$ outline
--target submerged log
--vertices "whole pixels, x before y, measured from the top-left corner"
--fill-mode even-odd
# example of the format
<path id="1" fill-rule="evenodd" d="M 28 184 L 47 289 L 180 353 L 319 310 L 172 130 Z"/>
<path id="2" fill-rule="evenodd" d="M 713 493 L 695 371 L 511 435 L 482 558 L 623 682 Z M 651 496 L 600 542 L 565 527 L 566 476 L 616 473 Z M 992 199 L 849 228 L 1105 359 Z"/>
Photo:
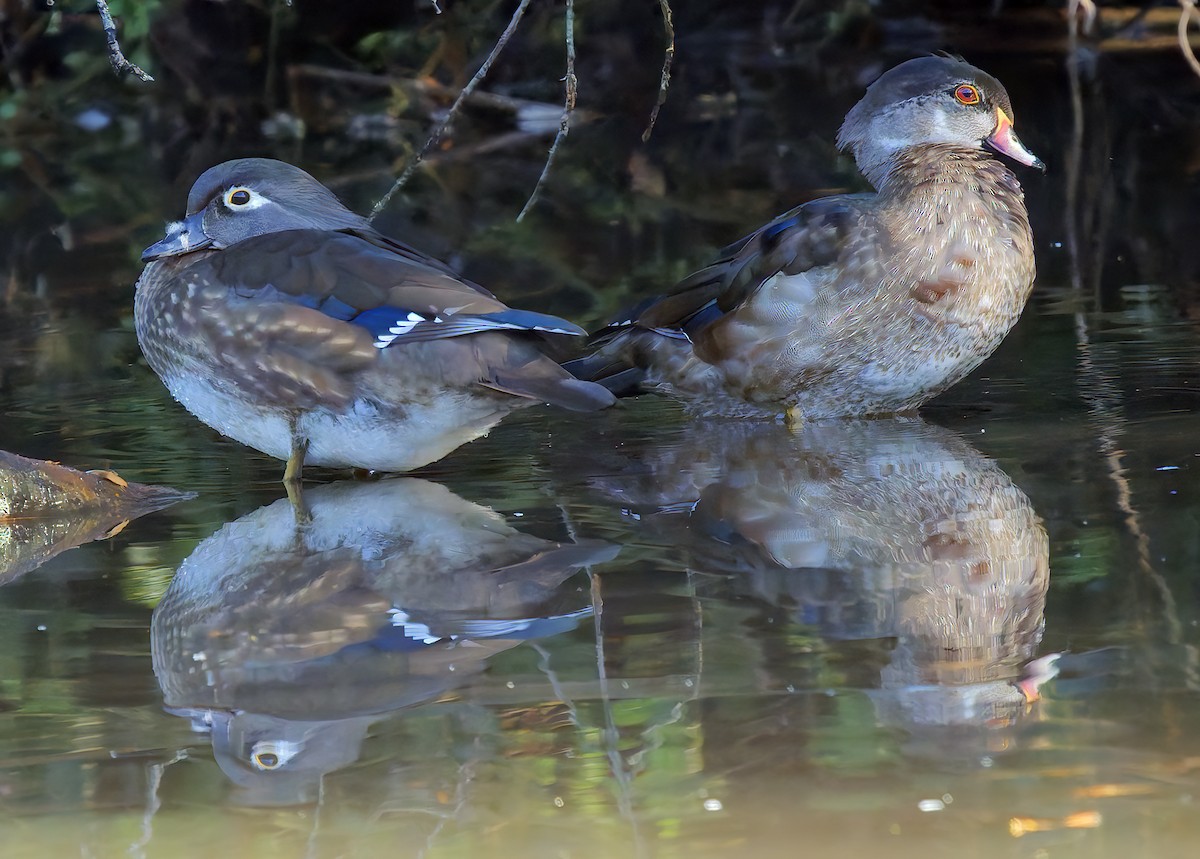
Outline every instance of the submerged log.
<path id="1" fill-rule="evenodd" d="M 82 472 L 54 462 L 30 459 L 0 450 L 0 585 L 9 582 L 36 568 L 59 553 L 87 542 L 108 538 L 119 532 L 131 520 L 193 496 L 172 488 L 130 483 L 111 471 Z"/>

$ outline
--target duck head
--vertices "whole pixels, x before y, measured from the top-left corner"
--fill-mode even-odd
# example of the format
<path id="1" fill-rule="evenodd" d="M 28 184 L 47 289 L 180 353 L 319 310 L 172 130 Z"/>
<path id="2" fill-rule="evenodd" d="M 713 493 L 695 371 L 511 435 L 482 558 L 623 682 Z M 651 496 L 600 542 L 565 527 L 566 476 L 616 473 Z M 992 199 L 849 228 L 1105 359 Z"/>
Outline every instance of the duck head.
<path id="1" fill-rule="evenodd" d="M 885 183 L 895 154 L 902 150 L 922 144 L 947 144 L 976 149 L 989 148 L 1025 165 L 1045 170 L 1045 164 L 1023 145 L 1013 130 L 1013 112 L 1008 94 L 998 79 L 963 61 L 945 56 L 931 56 L 909 60 L 887 71 L 868 88 L 863 98 L 849 111 L 838 135 L 838 148 L 851 151 L 862 173 L 878 189 Z"/>
<path id="2" fill-rule="evenodd" d="M 142 260 L 148 262 L 164 257 L 177 256 L 208 248 L 221 249 L 253 237 L 281 231 L 304 229 L 338 230 L 351 229 L 370 229 L 369 221 L 344 207 L 336 196 L 305 171 L 287 163 L 270 159 L 249 158 L 228 161 L 208 169 L 196 181 L 190 190 L 185 219 L 168 225 L 166 237 L 143 251 Z"/>

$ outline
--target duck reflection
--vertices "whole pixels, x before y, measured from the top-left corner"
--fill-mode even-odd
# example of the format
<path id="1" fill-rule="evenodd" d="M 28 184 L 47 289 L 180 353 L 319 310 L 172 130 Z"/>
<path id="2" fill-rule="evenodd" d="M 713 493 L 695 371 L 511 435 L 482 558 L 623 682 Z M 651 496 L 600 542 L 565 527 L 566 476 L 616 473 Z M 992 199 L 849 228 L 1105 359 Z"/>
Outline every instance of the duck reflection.
<path id="1" fill-rule="evenodd" d="M 1011 723 L 1036 693 L 1036 678 L 1020 673 L 1040 642 L 1049 572 L 1047 534 L 1027 497 L 996 464 L 953 433 L 915 418 L 808 425 L 793 433 L 778 425 L 714 423 L 627 469 L 631 479 L 604 483 L 637 515 L 686 549 L 688 566 L 695 572 L 722 574 L 716 587 L 762 603 L 769 614 L 783 610 L 793 622 L 815 628 L 832 649 L 849 642 L 881 641 L 882 656 L 847 660 L 839 666 L 846 686 L 868 689 L 882 723 L 903 725 Z M 763 669 L 787 686 L 785 656 L 765 656 Z"/>
<path id="2" fill-rule="evenodd" d="M 597 541 L 560 544 L 518 532 L 493 511 L 466 501 L 439 485 L 418 479 L 393 479 L 370 483 L 340 483 L 305 492 L 311 521 L 300 527 L 286 498 L 228 524 L 201 543 L 183 563 L 153 615 L 151 631 L 154 668 L 168 711 L 191 719 L 195 729 L 210 732 L 216 761 L 228 777 L 244 789 L 238 800 L 248 804 L 286 804 L 313 801 L 321 776 L 355 761 L 370 724 L 389 712 L 436 698 L 482 672 L 489 657 L 527 640 L 563 633 L 592 611 L 586 590 L 559 587 L 580 567 L 614 558 L 618 547 Z"/>

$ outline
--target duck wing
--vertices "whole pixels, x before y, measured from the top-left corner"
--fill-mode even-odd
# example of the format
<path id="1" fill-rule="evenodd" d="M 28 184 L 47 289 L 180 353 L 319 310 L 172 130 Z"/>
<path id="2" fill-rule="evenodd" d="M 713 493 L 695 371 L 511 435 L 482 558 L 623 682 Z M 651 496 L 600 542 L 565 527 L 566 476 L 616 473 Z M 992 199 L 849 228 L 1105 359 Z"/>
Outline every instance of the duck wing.
<path id="1" fill-rule="evenodd" d="M 569 408 L 599 408 L 612 402 L 610 394 L 578 382 L 540 352 L 538 340 L 545 335 L 585 335 L 583 329 L 556 316 L 510 308 L 485 289 L 454 274 L 446 265 L 372 231 L 293 230 L 258 236 L 201 257 L 184 274 L 199 287 L 191 303 L 226 361 L 249 360 L 256 364 L 254 371 L 235 374 L 261 396 L 276 396 L 300 403 L 308 399 L 344 404 L 354 396 L 354 383 L 345 373 L 373 365 L 384 351 L 403 345 L 461 339 L 455 347 L 435 349 L 438 362 L 455 364 L 453 374 L 444 368 L 417 366 L 416 371 L 432 378 L 476 379 L 480 384 L 520 396 L 560 403 Z M 472 344 L 472 335 L 489 333 L 518 337 L 491 336 Z M 556 398 L 555 379 L 567 386 Z"/>
<path id="2" fill-rule="evenodd" d="M 875 194 L 829 196 L 806 203 L 786 213 L 724 249 L 717 260 L 678 283 L 670 293 L 644 304 L 626 324 L 690 338 L 722 316 L 734 311 L 751 298 L 763 283 L 776 274 L 796 275 L 836 263 L 848 242 L 871 211 Z"/>

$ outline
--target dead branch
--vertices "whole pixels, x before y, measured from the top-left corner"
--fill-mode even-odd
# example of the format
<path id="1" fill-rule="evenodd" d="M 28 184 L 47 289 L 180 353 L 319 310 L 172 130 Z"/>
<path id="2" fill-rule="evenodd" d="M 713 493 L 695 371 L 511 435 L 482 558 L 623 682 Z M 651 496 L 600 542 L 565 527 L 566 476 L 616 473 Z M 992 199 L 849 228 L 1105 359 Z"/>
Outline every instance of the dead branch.
<path id="1" fill-rule="evenodd" d="M 370 219 L 374 219 L 390 201 L 393 196 L 405 185 L 428 151 L 440 140 L 442 135 L 456 116 L 461 106 L 488 73 L 492 65 L 514 33 L 531 0 L 521 0 L 508 25 L 479 69 L 459 94 L 444 118 L 384 196 L 376 203 L 371 212 Z"/>
<path id="2" fill-rule="evenodd" d="M 1094 9 L 1089 0 L 1068 0 L 1068 51 L 1066 60 L 1072 107 L 1072 125 L 1071 144 L 1067 152 L 1065 229 L 1066 243 L 1071 266 L 1071 282 L 1074 289 L 1082 289 L 1082 274 L 1078 236 L 1078 223 L 1080 219 L 1078 208 L 1079 182 L 1083 154 L 1084 126 L 1085 118 L 1081 92 L 1079 44 L 1080 18 L 1083 18 L 1085 32 L 1094 20 Z"/>
<path id="3" fill-rule="evenodd" d="M 1177 32 L 1180 49 L 1185 59 L 1196 74 L 1200 77 L 1200 61 L 1191 47 L 1188 32 L 1191 21 L 1195 20 L 1200 24 L 1200 14 L 1196 7 L 1196 0 L 1179 0 L 1181 9 Z"/>
<path id="4" fill-rule="evenodd" d="M 575 109 L 577 94 L 577 79 L 575 73 L 574 8 L 574 0 L 566 0 L 565 21 L 566 58 L 565 95 L 564 107 L 558 131 L 550 148 L 542 171 L 526 203 L 516 218 L 516 222 L 521 222 L 527 213 L 532 208 L 547 177 L 560 145 L 569 132 L 571 116 Z"/>
<path id="5" fill-rule="evenodd" d="M 642 141 L 647 142 L 651 135 L 661 108 L 666 101 L 675 50 L 675 37 L 672 10 L 667 0 L 659 0 L 664 20 L 664 29 L 667 41 L 664 57 L 657 100 L 651 111 L 648 125 L 642 136 Z"/>
<path id="6" fill-rule="evenodd" d="M 97 0 L 97 6 L 101 19 L 107 42 L 110 63 L 118 77 L 131 73 L 142 81 L 153 82 L 153 77 L 125 57 L 120 47 L 116 32 L 116 26 L 108 7 L 107 0 Z"/>
<path id="7" fill-rule="evenodd" d="M 400 88 L 413 94 L 446 99 L 455 94 L 453 89 L 429 78 L 405 78 L 305 64 L 295 64 L 288 67 L 288 74 L 294 77 L 314 77 L 354 86 L 386 90 Z M 539 107 L 546 103 L 481 90 L 477 90 L 467 96 L 465 103 L 489 108 L 518 115 L 523 109 Z"/>

